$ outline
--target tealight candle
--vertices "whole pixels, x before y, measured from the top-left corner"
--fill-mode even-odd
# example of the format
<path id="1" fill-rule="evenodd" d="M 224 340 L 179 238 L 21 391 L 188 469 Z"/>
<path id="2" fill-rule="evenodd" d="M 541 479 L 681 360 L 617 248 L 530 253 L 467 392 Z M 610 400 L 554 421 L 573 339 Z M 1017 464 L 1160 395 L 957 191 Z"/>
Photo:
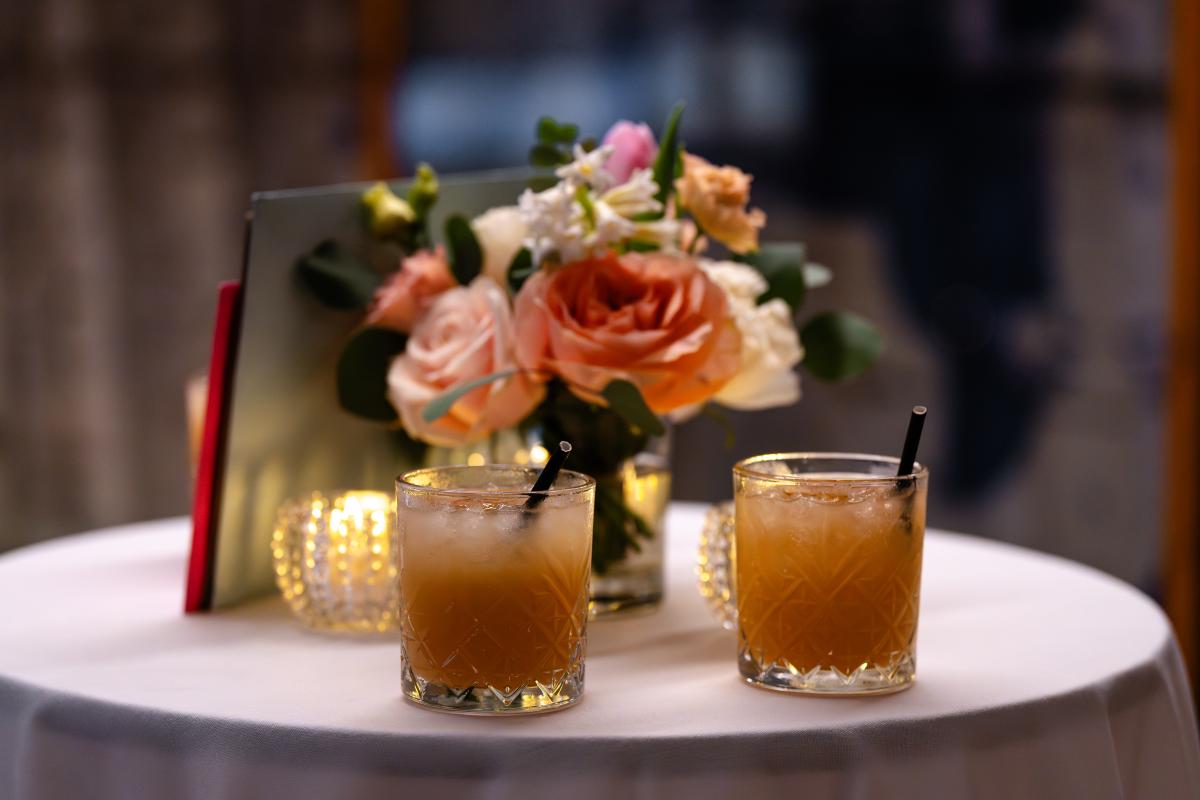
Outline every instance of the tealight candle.
<path id="1" fill-rule="evenodd" d="M 349 491 L 331 497 L 315 492 L 308 497 L 287 502 L 279 510 L 271 544 L 277 585 L 293 613 L 309 627 L 329 631 L 386 633 L 394 628 L 398 603 L 396 579 L 397 571 L 392 557 L 393 501 L 388 493 L 372 491 Z"/>

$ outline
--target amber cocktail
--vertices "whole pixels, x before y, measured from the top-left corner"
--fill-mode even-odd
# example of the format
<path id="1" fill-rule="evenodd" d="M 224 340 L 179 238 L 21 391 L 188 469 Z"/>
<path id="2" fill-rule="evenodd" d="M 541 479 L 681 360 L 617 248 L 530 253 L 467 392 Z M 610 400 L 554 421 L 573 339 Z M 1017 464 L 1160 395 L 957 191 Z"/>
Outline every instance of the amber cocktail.
<path id="1" fill-rule="evenodd" d="M 551 489 L 530 497 L 537 470 L 520 467 L 489 466 L 428 469 L 408 473 L 397 481 L 397 524 L 404 694 L 414 702 L 444 710 L 496 714 L 561 708 L 576 702 L 583 691 L 585 639 L 589 597 L 590 555 L 595 482 L 583 474 L 563 470 Z"/>
<path id="2" fill-rule="evenodd" d="M 919 463 L 910 475 L 896 477 L 897 458 L 843 454 L 778 454 L 747 459 L 734 467 L 736 592 L 738 604 L 739 668 L 748 684 L 785 691 L 827 694 L 864 694 L 897 691 L 913 682 L 928 473 Z"/>

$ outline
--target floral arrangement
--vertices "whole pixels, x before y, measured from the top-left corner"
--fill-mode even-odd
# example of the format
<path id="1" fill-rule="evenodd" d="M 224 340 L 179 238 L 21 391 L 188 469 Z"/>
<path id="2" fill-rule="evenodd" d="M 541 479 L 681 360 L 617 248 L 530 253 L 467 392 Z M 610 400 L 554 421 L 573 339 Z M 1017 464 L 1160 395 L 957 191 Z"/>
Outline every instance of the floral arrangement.
<path id="1" fill-rule="evenodd" d="M 798 327 L 795 316 L 808 290 L 829 281 L 829 270 L 807 261 L 802 244 L 760 244 L 767 214 L 750 206 L 751 177 L 734 166 L 714 165 L 681 145 L 679 105 L 658 138 L 645 123 L 617 122 L 601 140 L 579 139 L 578 127 L 546 117 L 539 120 L 530 158 L 536 174 L 513 205 L 491 209 L 474 219 L 450 214 L 436 243 L 428 222 L 438 197 L 438 176 L 422 164 L 404 198 L 381 182 L 362 194 L 362 206 L 378 269 L 334 242 L 324 242 L 297 263 L 301 278 L 325 304 L 362 313 L 362 324 L 345 346 L 338 367 L 339 399 L 347 410 L 399 429 L 417 445 L 458 446 L 509 428 L 538 429 L 544 441 L 570 440 L 576 446 L 571 465 L 599 478 L 593 566 L 601 573 L 648 536 L 647 527 L 604 482 L 664 430 L 663 419 L 682 421 L 714 406 L 751 410 L 788 405 L 800 399 L 799 363 L 818 378 L 837 380 L 862 372 L 880 354 L 881 340 L 869 323 L 854 315 L 826 311 Z"/>

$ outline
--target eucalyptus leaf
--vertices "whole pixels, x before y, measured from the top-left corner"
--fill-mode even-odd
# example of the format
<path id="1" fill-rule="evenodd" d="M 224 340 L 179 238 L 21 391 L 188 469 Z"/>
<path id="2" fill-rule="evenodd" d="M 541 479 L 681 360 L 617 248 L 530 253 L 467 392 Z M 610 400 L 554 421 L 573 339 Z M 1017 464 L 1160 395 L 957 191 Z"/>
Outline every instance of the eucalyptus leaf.
<path id="1" fill-rule="evenodd" d="M 724 445 L 727 450 L 731 450 L 734 446 L 736 442 L 736 432 L 728 413 L 725 409 L 710 403 L 706 403 L 701 408 L 701 413 L 717 424 L 722 430 L 724 434 Z"/>
<path id="2" fill-rule="evenodd" d="M 763 244 L 758 251 L 732 257 L 736 260 L 753 267 L 767 280 L 768 289 L 756 299 L 761 304 L 775 298 L 781 298 L 795 311 L 801 306 L 805 298 L 807 286 L 805 271 L 806 259 L 806 248 L 802 243 L 796 242 Z"/>
<path id="3" fill-rule="evenodd" d="M 363 309 L 370 303 L 382 279 L 370 266 L 348 252 L 333 240 L 325 240 L 318 244 L 313 251 L 297 260 L 296 269 L 299 278 L 323 304 L 333 308 L 346 310 Z"/>
<path id="4" fill-rule="evenodd" d="M 808 262 L 804 264 L 804 276 L 806 287 L 809 289 L 820 288 L 832 282 L 833 278 L 833 273 L 828 267 L 814 262 Z"/>
<path id="5" fill-rule="evenodd" d="M 751 265 L 765 273 L 782 267 L 803 266 L 807 261 L 807 248 L 802 242 L 796 241 L 788 242 L 770 242 L 762 243 L 757 251 L 741 255 L 734 256 L 734 259 Z"/>
<path id="6" fill-rule="evenodd" d="M 611 408 L 599 405 L 576 396 L 560 381 L 554 380 L 546 385 L 547 395 L 531 418 L 535 423 L 530 430 L 544 441 L 570 440 L 574 447 L 571 458 L 572 468 L 590 475 L 599 476 L 616 474 L 624 463 L 647 447 L 648 434 L 634 428 Z"/>
<path id="7" fill-rule="evenodd" d="M 379 327 L 366 327 L 357 331 L 342 350 L 336 367 L 336 381 L 339 403 L 347 411 L 374 421 L 391 422 L 398 417 L 387 397 L 387 373 L 393 358 L 404 350 L 407 338 L 403 333 Z"/>
<path id="8" fill-rule="evenodd" d="M 518 370 L 506 370 L 487 375 L 458 385 L 437 396 L 425 406 L 422 412 L 422 418 L 427 422 L 432 423 L 446 414 L 457 401 L 470 392 L 480 387 L 496 381 L 506 379 L 516 374 Z"/>
<path id="9" fill-rule="evenodd" d="M 549 144 L 573 144 L 578 136 L 579 128 L 575 124 L 559 122 L 549 116 L 542 116 L 537 123 L 537 137 L 539 141 Z"/>
<path id="10" fill-rule="evenodd" d="M 558 176 L 552 175 L 535 175 L 526 180 L 526 186 L 536 192 L 547 190 L 559 182 Z"/>
<path id="11" fill-rule="evenodd" d="M 673 190 L 674 182 L 678 169 L 682 162 L 678 138 L 678 130 L 680 119 L 684 109 L 684 103 L 679 102 L 672 109 L 660 140 L 658 152 L 653 167 L 653 177 L 658 186 L 657 200 L 663 205 L 664 211 L 657 215 L 660 219 L 665 211 L 668 198 Z"/>
<path id="12" fill-rule="evenodd" d="M 570 160 L 558 147 L 548 144 L 540 143 L 532 146 L 529 152 L 529 161 L 532 166 L 551 168 L 566 163 Z"/>
<path id="13" fill-rule="evenodd" d="M 450 254 L 450 267 L 452 273 L 460 285 L 467 285 L 480 274 L 482 267 L 482 250 L 468 221 L 464 216 L 456 214 L 448 218 L 445 224 L 445 234 Z"/>
<path id="14" fill-rule="evenodd" d="M 526 248 L 522 247 L 515 255 L 507 271 L 507 279 L 510 289 L 514 294 L 520 291 L 526 280 L 533 275 L 537 268 L 533 264 L 531 252 Z"/>
<path id="15" fill-rule="evenodd" d="M 882 337 L 872 324 L 860 316 L 846 312 L 825 312 L 814 317 L 805 324 L 799 333 L 805 352 L 804 367 L 817 378 L 828 381 L 842 381 L 861 374 L 879 358 L 883 349 Z"/>
<path id="16" fill-rule="evenodd" d="M 601 393 L 611 409 L 632 427 L 651 436 L 661 435 L 666 431 L 661 421 L 646 404 L 639 389 L 631 382 L 621 379 L 610 381 Z"/>

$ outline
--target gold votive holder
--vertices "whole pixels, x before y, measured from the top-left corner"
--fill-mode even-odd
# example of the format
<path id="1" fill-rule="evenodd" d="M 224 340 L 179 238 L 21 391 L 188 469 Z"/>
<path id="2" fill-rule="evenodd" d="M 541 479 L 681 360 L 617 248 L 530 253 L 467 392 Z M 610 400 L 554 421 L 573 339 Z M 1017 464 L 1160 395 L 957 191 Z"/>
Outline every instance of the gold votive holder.
<path id="1" fill-rule="evenodd" d="M 395 514 L 394 502 L 389 493 L 370 491 L 348 491 L 330 495 L 318 492 L 286 502 L 279 510 L 271 541 L 276 583 L 293 614 L 309 628 L 328 632 L 384 634 L 395 630 L 398 605 L 397 569 L 393 555 L 392 536 Z"/>

